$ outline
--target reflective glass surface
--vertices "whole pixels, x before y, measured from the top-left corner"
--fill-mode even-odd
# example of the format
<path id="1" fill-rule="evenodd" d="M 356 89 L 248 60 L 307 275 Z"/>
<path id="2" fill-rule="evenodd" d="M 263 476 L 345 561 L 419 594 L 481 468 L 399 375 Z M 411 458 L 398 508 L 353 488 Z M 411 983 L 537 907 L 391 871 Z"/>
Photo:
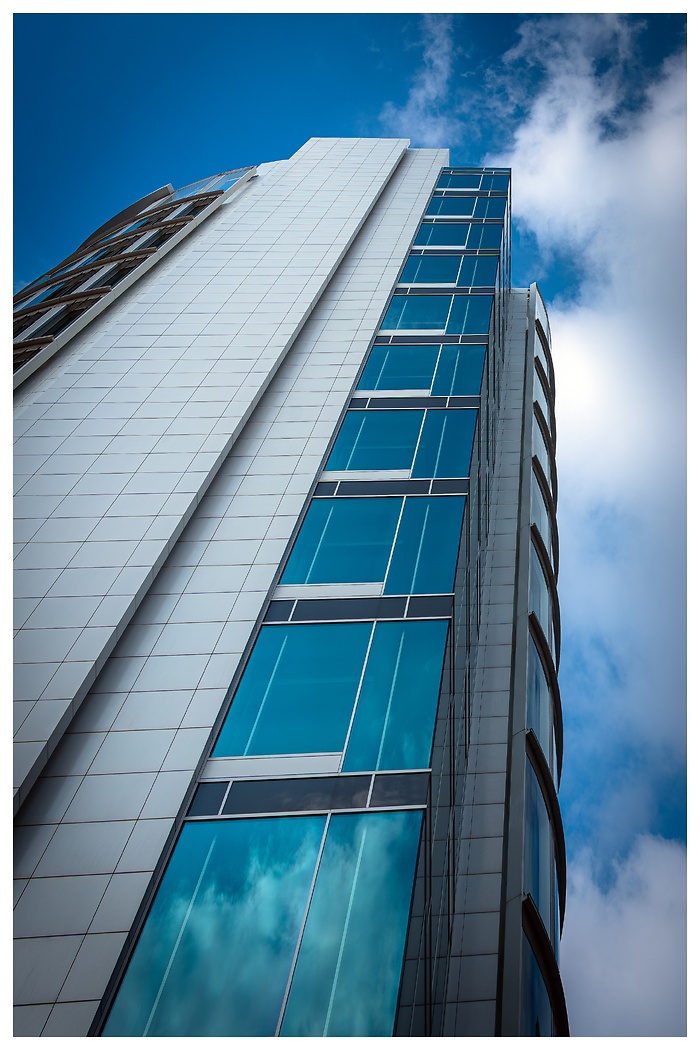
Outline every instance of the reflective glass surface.
<path id="1" fill-rule="evenodd" d="M 521 1026 L 520 1037 L 550 1037 L 553 1033 L 552 1011 L 545 983 L 527 937 L 523 933 L 522 937 L 523 953 L 523 981 L 521 1007 Z"/>
<path id="2" fill-rule="evenodd" d="M 549 452 L 539 422 L 533 414 L 533 454 L 536 455 L 541 465 L 550 484 L 552 483 L 552 478 Z"/>
<path id="3" fill-rule="evenodd" d="M 535 773 L 528 760 L 526 774 L 526 801 L 524 873 L 525 877 L 524 888 L 526 893 L 530 893 L 553 943 L 557 936 L 553 921 L 554 917 L 553 898 L 554 883 L 553 876 L 553 843 L 548 811 Z"/>
<path id="4" fill-rule="evenodd" d="M 478 224 L 474 223 L 469 229 L 469 233 L 466 248 L 476 250 L 480 249 L 489 250 L 499 249 L 500 247 L 503 229 L 502 225 L 490 224 Z"/>
<path id="5" fill-rule="evenodd" d="M 441 175 L 436 186 L 440 188 L 469 189 L 479 189 L 482 176 L 479 174 L 450 174 L 446 173 Z"/>
<path id="6" fill-rule="evenodd" d="M 505 174 L 497 174 L 495 175 L 484 175 L 482 179 L 481 189 L 485 191 L 488 190 L 502 192 L 507 191 L 509 182 L 509 176 Z"/>
<path id="7" fill-rule="evenodd" d="M 545 394 L 543 386 L 536 367 L 534 370 L 534 387 L 533 385 L 534 400 L 538 402 L 543 414 L 551 433 L 551 417 L 548 399 Z"/>
<path id="8" fill-rule="evenodd" d="M 413 477 L 447 478 L 468 477 L 477 415 L 477 410 L 453 410 L 444 411 L 432 410 L 427 412 L 412 472 Z"/>
<path id="9" fill-rule="evenodd" d="M 281 579 L 281 583 L 383 582 L 402 503 L 401 498 L 388 497 L 367 499 L 357 498 L 325 499 L 312 500 Z"/>
<path id="10" fill-rule="evenodd" d="M 451 297 L 447 295 L 418 295 L 410 296 L 393 296 L 382 324 L 382 330 L 444 330 L 451 303 Z"/>
<path id="11" fill-rule="evenodd" d="M 461 256 L 435 255 L 427 255 L 423 256 L 409 256 L 400 278 L 400 283 L 415 283 L 454 284 L 457 280 L 460 267 Z"/>
<path id="12" fill-rule="evenodd" d="M 349 411 L 345 417 L 325 467 L 328 471 L 353 470 L 410 469 L 424 414 L 422 410 L 374 410 L 370 411 Z"/>
<path id="13" fill-rule="evenodd" d="M 185 823 L 103 1031 L 104 1036 L 273 1036 L 275 1032 L 323 834 L 325 817 L 313 816 Z"/>
<path id="14" fill-rule="evenodd" d="M 373 347 L 358 384 L 358 390 L 396 390 L 403 389 L 426 390 L 430 388 L 440 347 L 440 344 L 422 344 L 413 346 L 377 345 Z"/>
<path id="15" fill-rule="evenodd" d="M 552 628 L 551 600 L 544 571 L 535 547 L 531 544 L 530 550 L 529 595 L 530 610 L 535 613 L 550 647 L 552 648 L 553 637 Z"/>
<path id="16" fill-rule="evenodd" d="M 406 499 L 397 539 L 385 587 L 385 594 L 432 594 L 453 592 L 460 533 L 465 501 L 460 495 L 439 497 L 415 497 Z"/>
<path id="17" fill-rule="evenodd" d="M 485 352 L 485 346 L 471 345 L 445 344 L 442 349 L 431 393 L 435 395 L 472 395 L 476 396 L 480 394 Z"/>
<path id="18" fill-rule="evenodd" d="M 544 542 L 551 559 L 552 555 L 552 538 L 550 521 L 544 496 L 540 487 L 537 477 L 533 470 L 532 479 L 531 504 L 532 522 L 536 525 Z"/>
<path id="19" fill-rule="evenodd" d="M 344 771 L 426 768 L 429 763 L 448 624 L 444 621 L 387 622 L 377 623 L 343 766 Z"/>
<path id="20" fill-rule="evenodd" d="M 491 287 L 495 286 L 499 260 L 498 256 L 464 256 L 458 282 L 459 286 Z"/>
<path id="21" fill-rule="evenodd" d="M 65 281 L 57 285 L 51 285 L 35 295 L 18 303 L 14 307 L 15 310 L 21 310 L 40 303 L 45 300 L 51 297 L 60 297 L 63 289 L 67 286 Z"/>
<path id="22" fill-rule="evenodd" d="M 534 640 L 529 636 L 527 675 L 527 726 L 535 732 L 543 752 L 549 764 L 553 778 L 556 783 L 556 756 L 555 752 L 552 701 L 546 675 Z"/>
<path id="23" fill-rule="evenodd" d="M 540 361 L 544 370 L 545 374 L 551 382 L 551 376 L 546 352 L 539 333 L 535 329 L 535 355 Z"/>
<path id="24" fill-rule="evenodd" d="M 284 1036 L 392 1036 L 422 814 L 419 810 L 399 812 L 336 815 L 332 816 L 280 1032 Z"/>
<path id="25" fill-rule="evenodd" d="M 444 222 L 446 223 L 423 223 L 419 228 L 414 243 L 421 246 L 426 245 L 439 245 L 464 247 L 467 242 L 467 238 L 472 228 L 470 224 Z"/>
<path id="26" fill-rule="evenodd" d="M 506 198 L 489 198 L 481 197 L 477 199 L 474 216 L 480 218 L 499 219 L 503 219 L 505 215 L 506 203 Z"/>
<path id="27" fill-rule="evenodd" d="M 471 216 L 474 212 L 478 198 L 470 196 L 460 196 L 458 197 L 433 197 L 430 202 L 426 211 L 427 215 Z"/>
<path id="28" fill-rule="evenodd" d="M 222 756 L 338 752 L 343 750 L 371 631 L 369 623 L 329 624 L 262 626 L 213 752 L 214 757 Z"/>
<path id="29" fill-rule="evenodd" d="M 455 295 L 446 330 L 449 334 L 488 334 L 493 297 L 486 295 Z"/>

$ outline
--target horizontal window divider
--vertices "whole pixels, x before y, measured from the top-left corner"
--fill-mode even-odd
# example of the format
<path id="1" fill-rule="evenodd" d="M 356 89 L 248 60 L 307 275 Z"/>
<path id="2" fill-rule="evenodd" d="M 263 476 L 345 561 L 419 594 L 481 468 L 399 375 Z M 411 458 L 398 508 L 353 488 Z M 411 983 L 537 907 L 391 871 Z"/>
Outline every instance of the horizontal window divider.
<path id="1" fill-rule="evenodd" d="M 356 496 L 378 497 L 383 496 L 412 496 L 466 494 L 469 490 L 469 478 L 409 479 L 378 478 L 374 480 L 345 480 L 329 482 L 321 481 L 314 492 L 314 498 L 328 498 Z"/>
<path id="2" fill-rule="evenodd" d="M 269 818 L 283 816 L 324 816 L 330 814 L 352 813 L 365 812 L 369 807 L 374 812 L 402 812 L 410 810 L 426 810 L 427 802 L 423 804 L 404 804 L 398 803 L 373 807 L 365 805 L 355 807 L 291 810 L 250 811 L 237 813 L 223 813 L 199 816 L 185 817 L 185 822 L 218 821 L 236 820 L 256 818 Z"/>
<path id="3" fill-rule="evenodd" d="M 273 595 L 273 599 L 282 599 L 292 597 L 296 597 L 300 599 L 315 598 L 373 597 L 381 597 L 383 581 L 363 583 L 333 583 L 311 584 L 279 584 Z"/>
<path id="4" fill-rule="evenodd" d="M 350 406 L 351 408 L 371 407 L 371 402 L 383 398 L 401 399 L 424 398 L 430 398 L 430 388 L 415 388 L 417 389 L 375 390 L 371 391 L 367 390 L 358 391 L 363 397 L 353 397 Z"/>
<path id="5" fill-rule="evenodd" d="M 353 480 L 358 481 L 389 480 L 408 480 L 410 477 L 410 468 L 403 468 L 394 470 L 359 470 L 337 471 L 325 471 L 320 474 L 320 482 L 343 481 Z"/>
<path id="6" fill-rule="evenodd" d="M 412 397 L 377 396 L 370 399 L 368 404 L 366 399 L 354 399 L 350 401 L 349 410 L 366 409 L 376 410 L 388 408 L 408 409 L 417 408 L 439 408 L 443 409 L 447 407 L 448 400 L 447 396 L 430 396 L 429 394 Z"/>
<path id="7" fill-rule="evenodd" d="M 460 246 L 449 247 L 441 246 L 430 246 L 416 245 L 411 250 L 409 257 L 419 257 L 427 253 L 431 256 L 464 257 L 500 257 L 500 249 L 489 249 L 485 248 L 471 249 Z"/>

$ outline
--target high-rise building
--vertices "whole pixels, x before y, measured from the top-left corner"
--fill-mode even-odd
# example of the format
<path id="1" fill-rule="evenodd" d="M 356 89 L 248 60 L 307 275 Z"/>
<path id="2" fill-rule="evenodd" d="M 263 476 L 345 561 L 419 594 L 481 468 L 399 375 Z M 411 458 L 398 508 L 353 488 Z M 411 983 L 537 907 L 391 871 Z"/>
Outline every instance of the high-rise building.
<path id="1" fill-rule="evenodd" d="M 176 191 L 167 185 L 119 214 L 17 297 L 15 321 L 16 453 L 16 1034 L 53 1036 L 368 1035 L 561 1035 L 569 1032 L 556 955 L 565 894 L 565 854 L 557 794 L 563 746 L 559 695 L 554 381 L 547 314 L 537 287 L 511 288 L 509 170 L 450 167 L 448 152 L 389 139 L 312 139 L 290 159 L 222 174 Z"/>

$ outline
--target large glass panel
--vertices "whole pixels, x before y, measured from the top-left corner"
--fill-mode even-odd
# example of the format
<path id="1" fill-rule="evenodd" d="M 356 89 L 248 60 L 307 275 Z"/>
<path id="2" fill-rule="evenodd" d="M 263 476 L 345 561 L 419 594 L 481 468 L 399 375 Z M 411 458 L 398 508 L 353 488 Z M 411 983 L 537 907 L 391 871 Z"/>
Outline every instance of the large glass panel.
<path id="1" fill-rule="evenodd" d="M 545 636 L 551 649 L 553 640 L 552 633 L 551 599 L 544 571 L 535 547 L 531 543 L 530 552 L 529 591 L 530 605 L 530 610 L 535 613 Z"/>
<path id="2" fill-rule="evenodd" d="M 385 588 L 385 594 L 414 594 L 451 593 L 453 589 L 464 505 L 464 497 L 407 497 Z"/>
<path id="3" fill-rule="evenodd" d="M 493 297 L 486 295 L 455 295 L 446 331 L 450 334 L 488 334 Z"/>
<path id="4" fill-rule="evenodd" d="M 475 345 L 445 344 L 442 349 L 432 389 L 432 395 L 469 395 L 478 396 L 480 393 L 485 352 L 485 345 Z"/>
<path id="5" fill-rule="evenodd" d="M 474 212 L 475 205 L 478 198 L 470 196 L 456 196 L 454 197 L 433 197 L 430 202 L 426 211 L 426 215 L 465 216 L 471 216 Z"/>
<path id="6" fill-rule="evenodd" d="M 544 370 L 545 374 L 551 382 L 551 376 L 547 354 L 538 331 L 535 328 L 535 355 L 540 361 Z"/>
<path id="7" fill-rule="evenodd" d="M 520 1037 L 550 1037 L 553 1033 L 552 1011 L 546 986 L 534 954 L 524 932 L 522 936 L 523 948 L 523 977 L 521 1011 L 521 1026 Z"/>
<path id="8" fill-rule="evenodd" d="M 484 175 L 482 181 L 481 189 L 485 191 L 487 190 L 503 192 L 508 190 L 509 176 L 505 174 L 500 174 L 498 175 Z"/>
<path id="9" fill-rule="evenodd" d="M 102 1034 L 109 1036 L 274 1036 L 325 825 L 322 816 L 185 823 Z"/>
<path id="10" fill-rule="evenodd" d="M 25 300 L 14 305 L 14 310 L 20 310 L 25 309 L 33 305 L 37 305 L 48 298 L 55 297 L 59 297 L 64 294 L 63 290 L 66 290 L 66 282 L 62 282 L 57 285 L 51 285 L 35 295 Z"/>
<path id="11" fill-rule="evenodd" d="M 477 415 L 477 410 L 466 409 L 441 411 L 433 410 L 427 412 L 412 472 L 412 477 L 465 478 L 469 476 L 472 447 Z"/>
<path id="12" fill-rule="evenodd" d="M 419 810 L 364 814 L 340 814 L 332 816 L 281 1028 L 282 1036 L 392 1036 L 422 815 Z"/>
<path id="13" fill-rule="evenodd" d="M 537 417 L 533 413 L 533 453 L 538 459 L 547 479 L 551 486 L 552 480 L 551 466 L 548 448 Z"/>
<path id="14" fill-rule="evenodd" d="M 429 764 L 448 624 L 443 621 L 387 622 L 377 624 L 368 660 L 343 766 L 343 771 L 421 769 Z"/>
<path id="15" fill-rule="evenodd" d="M 381 326 L 383 330 L 444 330 L 452 298 L 448 295 L 406 295 L 393 297 Z"/>
<path id="16" fill-rule="evenodd" d="M 532 513 L 532 521 L 537 527 L 544 542 L 551 559 L 552 555 L 552 537 L 550 520 L 545 499 L 534 471 L 532 477 L 531 507 Z"/>
<path id="17" fill-rule="evenodd" d="M 401 389 L 428 390 L 431 384 L 440 347 L 439 344 L 410 345 L 377 345 L 373 347 L 358 384 L 358 390 L 397 390 Z"/>
<path id="18" fill-rule="evenodd" d="M 495 287 L 499 256 L 464 256 L 458 282 L 458 286 Z"/>
<path id="19" fill-rule="evenodd" d="M 330 624 L 318 624 L 262 627 L 213 752 L 214 757 L 227 756 L 331 752 L 342 752 L 359 683 L 371 628 L 369 623 Z"/>
<path id="20" fill-rule="evenodd" d="M 551 417 L 548 398 L 547 400 L 544 390 L 537 368 L 534 368 L 534 400 L 538 402 L 542 411 L 547 424 L 551 433 Z"/>
<path id="21" fill-rule="evenodd" d="M 436 186 L 440 188 L 471 189 L 479 189 L 482 176 L 479 174 L 450 174 L 446 173 L 441 175 Z"/>
<path id="22" fill-rule="evenodd" d="M 490 224 L 478 224 L 474 223 L 469 229 L 469 233 L 466 248 L 471 249 L 495 250 L 500 248 L 503 229 L 502 225 Z"/>
<path id="23" fill-rule="evenodd" d="M 505 215 L 506 201 L 506 197 L 496 198 L 490 198 L 478 197 L 474 213 L 474 217 L 483 218 L 503 219 Z"/>
<path id="24" fill-rule="evenodd" d="M 528 728 L 534 731 L 549 765 L 553 778 L 556 778 L 556 758 L 554 744 L 554 734 L 552 701 L 546 675 L 536 646 L 533 639 L 529 637 L 528 653 L 526 703 L 526 715 Z"/>
<path id="25" fill-rule="evenodd" d="M 368 411 L 349 411 L 343 422 L 325 467 L 327 471 L 359 470 L 410 469 L 423 418 L 423 410 L 372 410 Z"/>
<path id="26" fill-rule="evenodd" d="M 363 582 L 383 582 L 402 503 L 401 497 L 349 498 L 312 500 L 280 582 L 288 584 Z"/>
<path id="27" fill-rule="evenodd" d="M 455 284 L 460 266 L 461 255 L 425 255 L 423 256 L 409 256 L 400 278 L 400 283 L 410 283 Z"/>
<path id="28" fill-rule="evenodd" d="M 435 245 L 465 247 L 469 233 L 472 228 L 469 224 L 453 222 L 444 222 L 442 223 L 422 223 L 417 233 L 414 243 L 421 246 L 428 245 Z M 480 225 L 478 229 L 484 229 Z"/>
<path id="29" fill-rule="evenodd" d="M 535 772 L 528 760 L 526 768 L 525 860 L 525 892 L 531 895 L 538 910 L 552 942 L 556 939 L 553 927 L 553 843 L 548 811 Z"/>

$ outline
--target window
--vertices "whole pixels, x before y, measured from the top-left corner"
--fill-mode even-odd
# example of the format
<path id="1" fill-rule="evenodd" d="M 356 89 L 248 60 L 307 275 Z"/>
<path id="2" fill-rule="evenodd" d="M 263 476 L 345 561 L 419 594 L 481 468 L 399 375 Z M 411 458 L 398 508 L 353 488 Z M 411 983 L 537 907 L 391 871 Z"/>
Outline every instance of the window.
<path id="1" fill-rule="evenodd" d="M 557 762 L 552 699 L 547 679 L 539 653 L 533 639 L 529 636 L 528 651 L 526 702 L 527 712 L 527 726 L 535 732 L 555 782 L 557 777 Z"/>
<path id="2" fill-rule="evenodd" d="M 440 176 L 437 185 L 438 188 L 470 189 L 480 189 L 482 174 L 455 174 L 445 173 Z"/>
<path id="3" fill-rule="evenodd" d="M 505 215 L 506 203 L 506 197 L 494 198 L 478 197 L 473 215 L 478 218 L 503 219 Z"/>
<path id="4" fill-rule="evenodd" d="M 438 344 L 413 345 L 377 345 L 373 347 L 358 384 L 358 391 L 377 390 L 413 390 L 428 391 L 434 395 L 479 395 L 485 354 L 485 345 Z"/>
<path id="5" fill-rule="evenodd" d="M 496 250 L 500 248 L 503 227 L 499 224 L 443 222 L 421 223 L 414 242 L 418 246 L 451 246 L 476 250 Z"/>
<path id="6" fill-rule="evenodd" d="M 555 874 L 554 844 L 548 810 L 536 775 L 529 760 L 526 763 L 525 842 L 525 852 L 524 865 L 525 881 L 524 888 L 526 893 L 530 893 L 543 921 L 553 947 L 558 946 L 558 908 L 555 901 Z"/>
<path id="7" fill-rule="evenodd" d="M 531 515 L 533 523 L 537 526 L 551 560 L 552 556 L 552 533 L 550 520 L 546 502 L 537 477 L 533 471 L 532 480 L 531 503 Z"/>
<path id="8" fill-rule="evenodd" d="M 458 282 L 458 286 L 495 287 L 499 261 L 497 256 L 464 256 Z"/>
<path id="9" fill-rule="evenodd" d="M 410 470 L 412 477 L 428 478 L 437 477 L 468 478 L 477 413 L 475 409 L 426 410 L 398 409 L 394 410 L 352 410 L 347 413 L 326 464 L 326 471 L 365 470 Z"/>
<path id="10" fill-rule="evenodd" d="M 438 196 L 431 199 L 426 211 L 426 215 L 436 216 L 440 215 L 449 216 L 472 216 L 475 212 L 475 208 L 478 198 L 471 196 L 448 196 L 444 197 Z"/>
<path id="11" fill-rule="evenodd" d="M 533 413 L 533 454 L 536 455 L 551 487 L 552 481 L 551 463 L 547 445 L 537 417 Z"/>
<path id="12" fill-rule="evenodd" d="M 461 256 L 457 255 L 414 255 L 409 257 L 400 278 L 400 283 L 415 283 L 456 284 L 460 268 Z"/>
<path id="13" fill-rule="evenodd" d="M 281 584 L 376 583 L 386 594 L 411 593 L 452 593 L 464 506 L 464 497 L 393 497 L 320 499 L 312 500 L 282 576 Z"/>
<path id="14" fill-rule="evenodd" d="M 551 433 L 551 417 L 549 403 L 548 399 L 545 394 L 544 389 L 539 374 L 538 370 L 535 366 L 534 373 L 534 379 L 533 386 L 534 400 L 539 404 L 548 427 Z"/>
<path id="15" fill-rule="evenodd" d="M 447 620 L 311 624 L 263 626 L 213 751 L 214 757 L 289 754 L 338 754 L 344 772 L 425 768 L 429 761 L 447 632 Z"/>
<path id="16" fill-rule="evenodd" d="M 552 607 L 551 598 L 545 574 L 535 547 L 531 542 L 530 549 L 529 586 L 529 600 L 530 610 L 534 612 L 551 649 L 553 645 Z"/>
<path id="17" fill-rule="evenodd" d="M 483 295 L 394 295 L 382 324 L 383 331 L 417 330 L 445 331 L 449 334 L 488 334 L 493 296 Z"/>
<path id="18" fill-rule="evenodd" d="M 329 1035 L 388 1036 L 392 1034 L 422 817 L 421 810 L 189 822 L 184 825 L 102 1033 L 106 1036 L 274 1036 L 281 1023 L 281 1035 Z"/>
<path id="19" fill-rule="evenodd" d="M 546 986 L 537 961 L 527 938 L 523 932 L 522 937 L 522 979 L 521 1024 L 520 1035 L 524 1037 L 549 1037 L 553 1035 L 553 1025 L 552 1010 Z"/>

